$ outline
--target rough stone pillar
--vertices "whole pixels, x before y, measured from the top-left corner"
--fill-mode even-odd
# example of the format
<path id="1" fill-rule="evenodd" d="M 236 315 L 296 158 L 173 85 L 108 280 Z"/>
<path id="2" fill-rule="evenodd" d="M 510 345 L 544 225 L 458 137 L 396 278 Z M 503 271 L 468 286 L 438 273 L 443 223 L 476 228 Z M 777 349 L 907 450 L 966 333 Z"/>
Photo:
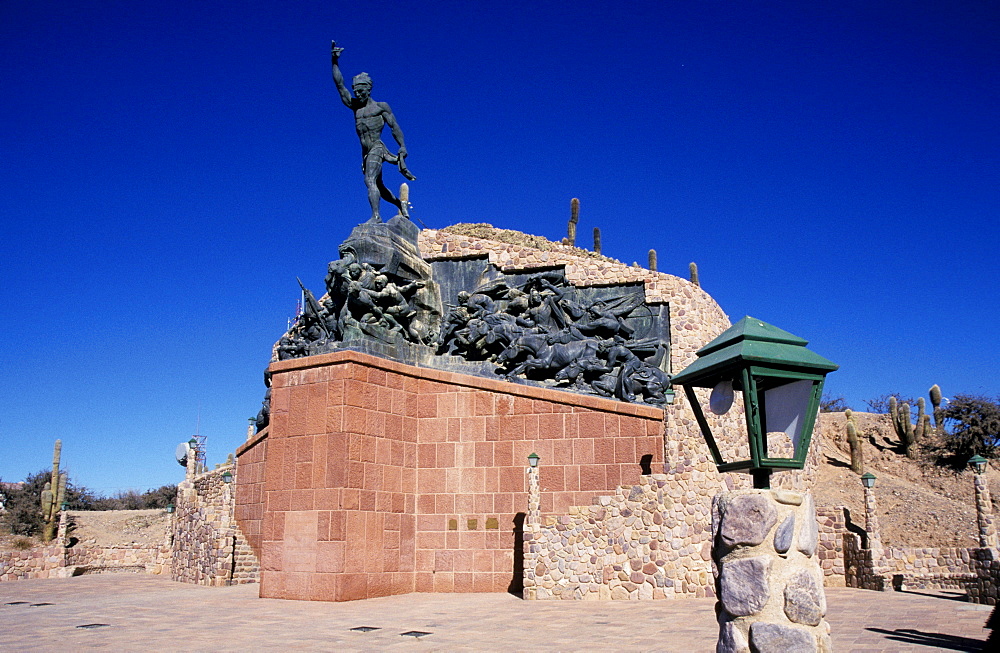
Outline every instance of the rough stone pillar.
<path id="1" fill-rule="evenodd" d="M 864 487 L 865 511 L 865 528 L 868 538 L 868 547 L 871 552 L 873 566 L 877 572 L 884 554 L 877 514 L 877 506 L 874 492 L 874 488 Z"/>
<path id="2" fill-rule="evenodd" d="M 57 540 L 62 547 L 68 547 L 68 532 L 69 518 L 68 511 L 61 510 L 57 533 Z"/>
<path id="3" fill-rule="evenodd" d="M 191 481 L 197 474 L 197 469 L 198 463 L 197 458 L 197 450 L 193 447 L 189 447 L 186 464 L 186 479 L 184 480 Z"/>
<path id="4" fill-rule="evenodd" d="M 974 473 L 974 482 L 980 547 L 997 547 L 997 535 L 993 517 L 991 497 L 984 474 Z"/>
<path id="5" fill-rule="evenodd" d="M 720 631 L 716 653 L 748 653 L 752 650 L 762 652 L 832 652 L 829 624 L 824 620 L 826 605 L 822 570 L 817 559 L 818 527 L 812 494 L 766 489 L 754 489 L 720 493 L 713 498 L 713 568 L 719 600 L 716 607 Z"/>
<path id="6" fill-rule="evenodd" d="M 528 483 L 528 511 L 525 527 L 529 526 L 536 527 L 540 525 L 540 493 L 539 472 L 538 467 L 527 467 Z"/>

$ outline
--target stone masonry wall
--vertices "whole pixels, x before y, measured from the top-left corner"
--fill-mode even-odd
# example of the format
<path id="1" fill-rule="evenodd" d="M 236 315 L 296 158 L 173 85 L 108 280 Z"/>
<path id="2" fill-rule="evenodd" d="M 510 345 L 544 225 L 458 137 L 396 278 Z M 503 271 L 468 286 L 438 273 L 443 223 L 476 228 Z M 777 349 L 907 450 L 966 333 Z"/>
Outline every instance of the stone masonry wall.
<path id="1" fill-rule="evenodd" d="M 96 573 L 118 573 L 124 571 L 157 575 L 170 572 L 171 558 L 171 547 L 166 543 L 158 547 L 146 547 L 139 545 L 126 545 L 103 547 L 82 547 L 76 546 L 66 549 L 67 566 L 73 568 L 69 575 L 76 575 Z"/>
<path id="2" fill-rule="evenodd" d="M 847 520 L 844 506 L 828 507 L 818 506 L 816 510 L 818 525 L 818 543 L 817 558 L 824 574 L 824 582 L 826 586 L 845 586 L 845 570 L 843 537 L 848 531 L 846 524 Z"/>
<path id="3" fill-rule="evenodd" d="M 234 494 L 235 478 L 233 483 L 225 483 L 221 477 L 225 471 L 236 472 L 235 465 L 226 465 L 179 483 L 173 535 L 171 578 L 176 581 L 212 586 L 256 582 L 258 574 L 255 556 L 233 517 L 235 502 Z"/>
<path id="4" fill-rule="evenodd" d="M 675 503 L 668 478 L 664 473 L 642 476 L 639 484 L 629 487 L 619 487 L 614 496 L 597 497 L 592 505 L 571 508 L 568 515 L 548 516 L 536 527 L 526 527 L 524 555 L 525 567 L 524 598 L 537 600 L 552 599 L 617 600 L 660 599 L 683 595 L 703 597 L 714 596 L 711 574 L 711 548 L 708 538 L 702 538 L 699 545 L 695 534 L 702 531 L 702 524 L 676 523 L 670 510 Z"/>
<path id="5" fill-rule="evenodd" d="M 0 582 L 5 581 L 42 578 L 56 578 L 65 576 L 66 559 L 65 550 L 62 546 L 44 546 L 22 551 L 0 551 Z"/>
<path id="6" fill-rule="evenodd" d="M 244 535 L 253 555 L 259 560 L 261 555 L 263 537 L 265 460 L 267 456 L 267 442 L 268 429 L 264 428 L 236 450 L 238 482 L 234 484 L 236 488 L 235 497 L 234 517 Z"/>

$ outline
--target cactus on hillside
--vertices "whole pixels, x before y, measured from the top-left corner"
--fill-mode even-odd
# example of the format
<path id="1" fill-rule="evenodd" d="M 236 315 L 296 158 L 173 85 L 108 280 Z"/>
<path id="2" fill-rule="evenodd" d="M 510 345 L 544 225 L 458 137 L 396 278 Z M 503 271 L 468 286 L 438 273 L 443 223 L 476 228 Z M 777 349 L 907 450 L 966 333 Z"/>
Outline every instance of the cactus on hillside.
<path id="1" fill-rule="evenodd" d="M 852 411 L 849 409 L 844 412 L 847 420 L 846 427 L 851 457 L 851 468 L 853 472 L 860 475 L 864 473 L 864 467 L 862 445 L 854 420 Z"/>
<path id="2" fill-rule="evenodd" d="M 571 198 L 571 216 L 568 225 L 568 234 L 567 241 L 570 246 L 575 246 L 576 231 L 579 215 L 579 209 L 580 203 L 578 198 Z"/>
<path id="3" fill-rule="evenodd" d="M 657 270 L 657 254 L 655 249 L 650 249 L 648 253 L 648 269 L 654 272 L 658 271 Z"/>
<path id="4" fill-rule="evenodd" d="M 593 231 L 594 239 L 594 252 L 598 254 L 602 254 L 601 245 L 601 233 L 599 228 L 595 227 Z"/>
<path id="5" fill-rule="evenodd" d="M 57 439 L 54 448 L 51 480 L 47 482 L 41 494 L 41 511 L 44 522 L 42 537 L 45 542 L 51 541 L 54 537 L 60 509 L 65 497 L 67 477 L 66 472 L 60 473 L 59 469 L 61 454 L 61 440 Z"/>
<path id="6" fill-rule="evenodd" d="M 690 282 L 696 286 L 700 287 L 700 284 L 697 265 L 694 261 L 689 264 L 689 275 Z"/>
<path id="7" fill-rule="evenodd" d="M 944 424 L 943 412 L 941 408 L 942 398 L 940 387 L 936 384 L 929 389 L 929 394 L 931 402 L 934 419 L 935 430 L 939 435 L 943 434 Z"/>
<path id="8" fill-rule="evenodd" d="M 905 449 L 907 457 L 915 459 L 917 455 L 917 446 L 930 432 L 930 417 L 924 413 L 925 405 L 923 398 L 917 399 L 918 412 L 916 423 L 911 422 L 911 412 L 909 404 L 905 403 L 899 405 L 895 397 L 890 397 L 889 404 L 891 419 L 894 429 Z"/>

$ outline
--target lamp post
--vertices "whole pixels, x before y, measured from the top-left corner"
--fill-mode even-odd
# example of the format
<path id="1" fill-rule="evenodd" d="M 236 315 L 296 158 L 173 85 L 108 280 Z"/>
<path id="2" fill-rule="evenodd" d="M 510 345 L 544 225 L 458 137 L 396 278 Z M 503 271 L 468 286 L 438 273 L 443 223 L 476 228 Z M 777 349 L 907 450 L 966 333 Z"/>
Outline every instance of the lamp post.
<path id="1" fill-rule="evenodd" d="M 877 516 L 877 506 L 874 491 L 876 476 L 867 471 L 860 479 L 864 489 L 865 511 L 865 529 L 868 539 L 868 547 L 871 552 L 873 565 L 877 565 L 883 555 L 884 551 L 882 546 L 879 526 Z"/>
<path id="2" fill-rule="evenodd" d="M 826 374 L 838 369 L 837 365 L 806 348 L 807 341 L 748 315 L 697 352 L 695 361 L 672 379 L 672 383 L 683 387 L 702 433 L 707 442 L 715 463 L 721 472 L 749 470 L 755 488 L 768 488 L 771 473 L 776 470 L 803 468 L 811 437 Z M 713 388 L 706 408 L 715 415 L 724 415 L 731 409 L 736 391 L 743 393 L 744 415 L 749 443 L 750 459 L 728 462 L 724 459 L 694 388 Z M 771 455 L 768 449 L 768 434 L 784 432 L 793 444 L 793 454 L 790 458 Z"/>
<path id="3" fill-rule="evenodd" d="M 831 650 L 822 571 L 816 558 L 819 531 L 811 494 L 770 490 L 770 476 L 775 470 L 803 469 L 826 375 L 839 366 L 807 349 L 807 341 L 748 315 L 696 352 L 697 359 L 672 379 L 672 384 L 682 386 L 719 472 L 750 471 L 754 489 L 718 493 L 712 501 L 713 562 L 720 596 L 715 610 L 720 627 L 717 651 L 778 650 Z M 705 412 L 722 416 L 731 410 L 737 393 L 742 393 L 744 422 L 749 443 L 749 460 L 725 461 Z M 780 456 L 775 446 L 779 440 L 791 447 L 791 456 Z M 712 388 L 704 408 L 695 388 Z"/>
<path id="4" fill-rule="evenodd" d="M 536 526 L 540 524 L 540 493 L 539 472 L 538 465 L 540 458 L 536 453 L 532 453 L 527 457 L 529 465 L 527 470 L 528 478 L 528 508 L 527 521 L 529 525 Z"/>
<path id="5" fill-rule="evenodd" d="M 997 547 L 996 528 L 994 523 L 991 497 L 984 474 L 987 468 L 987 459 L 977 454 L 968 461 L 974 473 L 974 481 L 979 541 L 979 547 Z"/>

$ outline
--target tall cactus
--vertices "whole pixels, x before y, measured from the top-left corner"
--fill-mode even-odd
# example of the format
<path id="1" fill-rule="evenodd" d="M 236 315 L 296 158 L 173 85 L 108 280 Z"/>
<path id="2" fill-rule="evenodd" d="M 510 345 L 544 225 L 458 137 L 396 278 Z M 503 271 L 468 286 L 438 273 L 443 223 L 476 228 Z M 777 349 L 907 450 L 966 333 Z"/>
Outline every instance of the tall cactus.
<path id="1" fill-rule="evenodd" d="M 650 249 L 648 253 L 648 268 L 650 271 L 657 272 L 657 254 L 655 249 Z"/>
<path id="2" fill-rule="evenodd" d="M 601 245 L 601 233 L 599 228 L 595 227 L 593 231 L 594 241 L 594 252 L 598 254 L 602 254 Z"/>
<path id="3" fill-rule="evenodd" d="M 861 441 L 857 432 L 857 428 L 855 424 L 852 411 L 849 409 L 845 411 L 846 421 L 846 427 L 851 457 L 851 468 L 853 472 L 860 475 L 864 473 L 864 467 L 862 445 Z"/>
<path id="4" fill-rule="evenodd" d="M 571 214 L 568 226 L 568 235 L 567 239 L 570 246 L 575 246 L 576 230 L 579 217 L 579 211 L 580 203 L 578 198 L 571 198 Z"/>
<path id="5" fill-rule="evenodd" d="M 51 480 L 47 482 L 41 494 L 41 510 L 44 521 L 43 540 L 47 542 L 52 540 L 55 534 L 55 529 L 58 522 L 58 514 L 65 497 L 66 484 L 67 480 L 65 473 L 60 473 L 59 467 L 61 456 L 61 440 L 56 439 L 54 449 Z"/>
<path id="6" fill-rule="evenodd" d="M 943 434 L 944 422 L 943 412 L 941 408 L 942 398 L 940 387 L 936 384 L 930 388 L 929 392 L 934 420 L 935 431 L 939 435 Z"/>
<path id="7" fill-rule="evenodd" d="M 699 277 L 697 264 L 694 261 L 689 264 L 689 276 L 690 282 L 694 284 L 695 286 L 700 287 Z"/>
<path id="8" fill-rule="evenodd" d="M 915 426 L 911 421 L 911 412 L 909 404 L 905 403 L 899 405 L 896 397 L 890 397 L 889 406 L 892 423 L 897 435 L 904 446 L 907 457 L 913 459 L 917 458 L 917 445 L 930 433 L 930 417 L 924 413 L 925 403 L 922 397 L 917 401 L 918 413 Z"/>

